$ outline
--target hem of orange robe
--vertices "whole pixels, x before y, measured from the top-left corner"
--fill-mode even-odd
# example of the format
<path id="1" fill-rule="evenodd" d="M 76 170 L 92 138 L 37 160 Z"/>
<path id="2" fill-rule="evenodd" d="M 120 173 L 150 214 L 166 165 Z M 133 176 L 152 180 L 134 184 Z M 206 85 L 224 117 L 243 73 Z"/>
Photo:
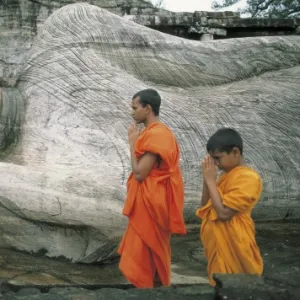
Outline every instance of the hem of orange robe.
<path id="1" fill-rule="evenodd" d="M 152 252 L 153 250 L 153 253 L 159 257 L 160 260 L 161 258 L 159 254 L 155 252 L 155 250 L 150 247 L 147 243 L 146 241 L 142 240 L 145 245 L 150 249 L 151 253 L 151 255 L 153 255 Z M 161 279 L 162 285 L 163 286 L 170 286 L 171 284 L 169 279 L 167 284 L 164 284 Z M 157 267 L 155 264 L 156 271 L 158 273 Z M 133 231 L 136 231 L 134 226 L 131 227 L 135 230 Z M 173 233 L 170 233 L 170 239 L 172 234 Z M 153 279 L 153 285 L 154 283 L 154 277 Z M 152 261 L 155 263 L 154 260 Z"/>
<path id="2" fill-rule="evenodd" d="M 121 268 L 119 264 L 119 269 L 122 273 L 125 278 L 126 278 L 129 283 L 135 286 L 135 288 L 154 288 L 154 281 L 153 283 L 149 285 L 145 284 L 141 285 L 138 284 L 135 279 L 131 278 L 131 276 L 126 275 L 126 274 Z"/>
<path id="3" fill-rule="evenodd" d="M 163 283 L 163 282 L 160 277 L 158 272 L 157 269 L 154 277 L 154 288 L 157 287 L 170 287 L 171 285 L 170 281 L 167 282 L 169 283 Z"/>

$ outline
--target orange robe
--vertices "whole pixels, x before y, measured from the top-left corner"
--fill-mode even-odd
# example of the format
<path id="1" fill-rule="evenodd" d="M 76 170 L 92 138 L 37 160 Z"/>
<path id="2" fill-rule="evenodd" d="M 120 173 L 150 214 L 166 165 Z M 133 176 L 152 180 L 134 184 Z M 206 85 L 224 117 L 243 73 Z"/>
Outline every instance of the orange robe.
<path id="1" fill-rule="evenodd" d="M 163 286 L 170 286 L 171 260 L 170 237 L 172 233 L 185 234 L 186 230 L 183 217 L 184 195 L 184 191 L 182 175 L 179 166 L 179 148 L 174 135 L 167 126 L 159 122 L 155 122 L 146 128 L 138 139 L 135 146 L 135 153 L 138 160 L 144 153 L 149 152 L 159 155 L 161 161 L 159 165 L 156 163 L 147 178 L 140 183 L 136 181 L 132 173 L 129 178 L 127 184 L 127 198 L 124 207 L 123 212 L 129 219 L 129 223 L 126 231 L 118 251 L 121 256 L 119 267 L 126 279 L 138 288 L 152 288 L 154 285 L 154 278 L 157 273 Z"/>
<path id="2" fill-rule="evenodd" d="M 262 191 L 262 182 L 260 176 L 255 171 L 248 167 L 244 166 L 240 166 L 235 168 L 228 173 L 224 173 L 219 179 L 217 183 L 218 190 L 224 205 L 238 212 L 230 221 L 222 221 L 218 219 L 215 209 L 213 208 L 211 200 L 204 206 L 197 210 L 196 215 L 202 219 L 200 236 L 208 262 L 208 272 L 210 283 L 213 287 L 216 283 L 212 278 L 213 273 L 240 273 L 261 275 L 263 271 L 263 261 L 255 239 L 255 229 L 251 214 L 253 208 L 259 199 Z"/>

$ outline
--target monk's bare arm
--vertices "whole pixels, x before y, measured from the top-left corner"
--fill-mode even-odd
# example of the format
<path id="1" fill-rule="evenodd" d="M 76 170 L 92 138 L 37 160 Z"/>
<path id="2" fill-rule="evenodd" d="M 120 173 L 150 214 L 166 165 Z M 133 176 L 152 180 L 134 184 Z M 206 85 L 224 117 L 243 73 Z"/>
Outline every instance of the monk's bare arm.
<path id="1" fill-rule="evenodd" d="M 157 159 L 157 155 L 153 154 L 154 153 L 146 152 L 138 161 L 137 159 L 134 152 L 134 148 L 130 146 L 132 171 L 135 178 L 138 182 L 141 182 L 146 179 L 154 165 Z"/>
<path id="2" fill-rule="evenodd" d="M 202 206 L 206 205 L 210 197 L 209 194 L 208 188 L 206 183 L 204 179 L 203 180 L 203 186 L 202 191 L 201 206 Z"/>
<path id="3" fill-rule="evenodd" d="M 228 207 L 224 206 L 221 200 L 221 198 L 218 191 L 216 183 L 212 181 L 211 181 L 207 183 L 208 190 L 209 192 L 210 198 L 212 201 L 213 206 L 217 213 L 219 219 L 223 221 L 227 221 L 231 219 L 231 218 L 238 212 Z"/>

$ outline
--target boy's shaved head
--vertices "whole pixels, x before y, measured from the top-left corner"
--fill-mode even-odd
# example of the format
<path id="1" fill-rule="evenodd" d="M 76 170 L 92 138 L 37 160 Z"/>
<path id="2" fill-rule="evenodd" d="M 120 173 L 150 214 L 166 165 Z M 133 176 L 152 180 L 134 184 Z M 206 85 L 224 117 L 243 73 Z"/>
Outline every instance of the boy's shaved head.
<path id="1" fill-rule="evenodd" d="M 220 129 L 212 135 L 209 139 L 207 143 L 207 151 L 210 152 L 214 152 L 216 151 L 230 153 L 232 152 L 233 148 L 238 148 L 240 151 L 241 156 L 243 153 L 243 143 L 242 139 L 240 135 L 236 130 L 229 128 L 223 128 L 221 129 Z"/>

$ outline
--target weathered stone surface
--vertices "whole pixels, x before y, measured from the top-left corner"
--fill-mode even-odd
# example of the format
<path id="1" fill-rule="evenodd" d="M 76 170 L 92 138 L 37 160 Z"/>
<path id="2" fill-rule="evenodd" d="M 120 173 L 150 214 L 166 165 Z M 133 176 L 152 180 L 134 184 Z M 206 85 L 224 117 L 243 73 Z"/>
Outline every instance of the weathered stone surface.
<path id="1" fill-rule="evenodd" d="M 55 293 L 50 292 L 46 294 L 32 295 L 25 297 L 14 296 L 13 294 L 5 295 L 3 299 L 10 299 L 8 300 L 20 299 L 27 300 L 25 299 L 36 300 L 65 300 L 70 299 L 75 300 L 107 300 L 105 299 L 117 300 L 121 299 L 128 300 L 134 299 L 145 300 L 151 299 L 160 300 L 164 299 L 187 300 L 192 300 L 196 297 L 200 297 L 204 300 L 213 300 L 213 292 L 211 291 L 208 292 L 204 286 L 204 292 L 202 291 L 203 287 L 197 287 L 193 287 L 189 289 L 185 288 L 171 289 L 159 288 L 161 289 L 136 289 L 124 290 L 113 288 L 106 288 L 98 290 L 93 291 L 78 289 L 61 289 L 61 291 L 55 290 Z"/>
<path id="2" fill-rule="evenodd" d="M 34 287 L 43 291 L 48 290 L 53 287 L 80 287 L 88 289 L 98 289 L 106 287 L 125 288 L 129 288 L 130 286 L 118 267 L 119 256 L 115 257 L 104 263 L 98 264 L 74 264 L 64 259 L 52 259 L 45 257 L 41 253 L 38 255 L 32 255 L 13 251 L 6 249 L 0 249 L 0 285 L 2 277 L 6 282 L 0 287 L 0 291 L 5 292 L 13 291 L 17 292 L 25 288 Z M 189 249 L 200 248 L 198 234 L 193 233 L 183 238 L 174 236 L 171 240 L 172 249 L 171 281 L 173 286 L 187 286 L 195 284 L 200 285 L 208 283 L 205 265 L 205 262 L 199 262 L 199 258 L 203 258 L 203 252 L 197 252 L 197 257 L 191 258 Z"/>
<path id="3" fill-rule="evenodd" d="M 52 14 L 42 26 L 28 53 L 21 60 L 23 64 L 12 77 L 16 85 L 10 88 L 2 87 L 1 145 L 3 149 L 0 170 L 2 180 L 0 184 L 0 226 L 2 233 L 0 240 L 1 247 L 7 247 L 54 257 L 62 256 L 72 260 L 88 263 L 106 259 L 113 254 L 127 222 L 121 214 L 124 199 L 126 179 L 130 171 L 129 154 L 127 142 L 127 127 L 131 121 L 129 115 L 129 100 L 136 91 L 150 86 L 158 89 L 163 98 L 162 118 L 174 131 L 178 138 L 182 152 L 182 166 L 185 180 L 186 198 L 185 215 L 187 222 L 195 221 L 195 210 L 198 206 L 201 187 L 200 159 L 205 153 L 205 143 L 209 135 L 221 126 L 233 126 L 241 132 L 245 140 L 247 162 L 262 173 L 264 181 L 264 193 L 260 203 L 253 216 L 257 218 L 272 218 L 295 217 L 300 215 L 299 204 L 299 121 L 300 50 L 299 37 L 249 39 L 202 43 L 181 39 L 158 32 L 125 20 L 98 7 L 86 4 L 66 5 Z M 2 133 L 10 127 L 11 137 Z"/>
<path id="4" fill-rule="evenodd" d="M 242 288 L 250 286 L 257 287 L 255 286 L 260 286 L 264 284 L 264 282 L 263 278 L 258 276 L 245 274 L 214 274 L 213 277 L 217 284 L 217 288 L 222 289 L 228 289 L 237 287 Z"/>
<path id="5" fill-rule="evenodd" d="M 264 283 L 263 279 L 255 276 L 230 274 L 215 274 L 214 277 L 217 283 L 216 288 L 216 298 L 220 300 L 225 299 L 231 300 L 229 299 L 243 300 L 247 299 L 266 300 L 296 300 L 296 299 L 287 287 L 278 287 L 274 285 L 269 285 Z"/>
<path id="6" fill-rule="evenodd" d="M 13 1 L 1 1 L 0 4 L 0 86 L 5 86 L 10 87 L 15 85 L 16 81 L 20 74 L 22 65 L 26 60 L 27 51 L 31 48 L 32 42 L 39 29 L 42 29 L 43 24 L 48 17 L 56 10 L 70 3 L 85 2 L 80 0 L 62 0 L 58 1 L 44 0 L 15 0 Z M 155 9 L 151 3 L 147 1 L 141 0 L 96 0 L 90 2 L 115 14 L 122 16 L 135 10 L 138 15 L 148 9 L 155 12 Z"/>
<path id="7" fill-rule="evenodd" d="M 172 240 L 172 261 L 178 275 L 184 275 L 184 279 L 177 281 L 172 271 L 172 285 L 171 289 L 141 290 L 132 289 L 131 285 L 127 284 L 117 267 L 117 262 L 111 264 L 93 265 L 72 264 L 64 260 L 55 260 L 43 257 L 35 257 L 22 253 L 0 250 L 0 291 L 5 299 L 31 300 L 38 299 L 125 299 L 173 299 L 173 295 L 177 299 L 221 299 L 215 297 L 215 291 L 208 284 L 194 283 L 191 279 L 195 276 L 203 276 L 207 281 L 206 266 L 206 260 L 199 239 L 199 226 L 189 226 L 189 231 L 186 237 L 174 236 Z M 281 222 L 279 223 L 267 223 L 257 224 L 257 237 L 260 249 L 264 259 L 264 274 L 263 278 L 244 275 L 217 275 L 222 284 L 217 287 L 216 292 L 220 295 L 227 296 L 226 300 L 235 299 L 254 299 L 258 300 L 271 299 L 284 299 L 287 294 L 290 300 L 299 299 L 300 293 L 299 283 L 300 277 L 300 264 L 299 260 L 300 250 L 300 242 L 298 237 L 299 223 Z M 44 276 L 34 281 L 32 275 L 38 272 L 51 274 L 54 279 Z M 55 277 L 64 280 L 64 285 L 58 284 Z M 23 282 L 19 281 L 22 276 Z"/>
<path id="8" fill-rule="evenodd" d="M 142 0 L 97 0 L 95 1 L 86 1 L 98 6 L 145 26 L 151 27 L 166 33 L 190 39 L 200 39 L 202 32 L 193 31 L 189 34 L 188 28 L 197 26 L 206 27 L 210 34 L 217 38 L 222 38 L 226 36 L 226 29 L 241 27 L 249 28 L 249 32 L 238 32 L 234 31 L 229 33 L 228 38 L 244 36 L 297 34 L 297 26 L 299 26 L 299 19 L 280 20 L 266 19 L 240 19 L 240 14 L 235 12 L 214 12 L 176 13 L 161 9 L 155 8 L 150 2 Z M 13 87 L 20 74 L 23 63 L 26 59 L 27 52 L 31 47 L 33 39 L 47 18 L 55 11 L 61 7 L 71 3 L 82 2 L 79 0 L 64 0 L 60 1 L 40 0 L 36 1 L 28 0 L 19 0 L 15 1 L 1 1 L 0 6 L 0 86 Z M 260 32 L 254 33 L 252 28 L 258 28 Z M 261 31 L 263 27 L 267 27 L 266 31 Z M 280 26 L 280 31 L 273 30 Z M 268 30 L 269 26 L 271 29 L 270 33 Z"/>
<path id="9" fill-rule="evenodd" d="M 16 293 L 18 297 L 19 296 L 27 296 L 40 295 L 41 293 L 41 291 L 39 289 L 35 288 L 25 288 L 20 290 Z"/>

